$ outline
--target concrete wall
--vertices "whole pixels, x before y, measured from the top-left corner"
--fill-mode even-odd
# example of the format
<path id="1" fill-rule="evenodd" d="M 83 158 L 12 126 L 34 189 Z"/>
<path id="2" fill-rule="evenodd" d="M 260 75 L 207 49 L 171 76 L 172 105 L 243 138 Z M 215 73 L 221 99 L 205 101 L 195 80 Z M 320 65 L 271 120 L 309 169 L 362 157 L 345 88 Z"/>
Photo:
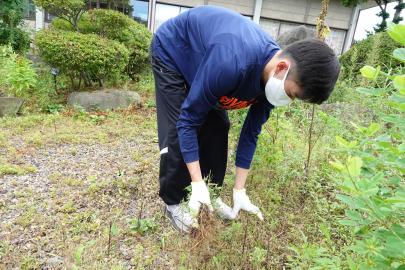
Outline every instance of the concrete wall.
<path id="1" fill-rule="evenodd" d="M 156 2 L 160 3 L 163 3 L 183 6 L 192 7 L 193 7 L 206 4 L 211 5 L 221 6 L 236 11 L 245 15 L 253 16 L 254 4 L 255 0 L 186 0 L 188 1 L 182 0 L 163 0 L 159 1 Z"/>
<path id="2" fill-rule="evenodd" d="M 204 5 L 204 0 L 163 0 L 161 1 L 156 1 L 159 3 L 163 3 L 175 5 L 185 6 L 190 7 L 194 7 L 200 5 Z"/>
<path id="3" fill-rule="evenodd" d="M 266 18 L 301 23 L 315 25 L 321 9 L 321 0 L 303 0 L 299 1 L 293 0 L 263 0 L 261 16 Z M 329 27 L 343 29 L 347 29 L 349 28 L 351 16 L 353 8 L 347 8 L 342 6 L 339 0 L 331 0 L 329 6 L 328 14 L 326 20 Z"/>
<path id="4" fill-rule="evenodd" d="M 207 1 L 209 5 L 215 5 L 225 7 L 233 10 L 244 15 L 253 16 L 253 15 L 255 0 L 209 0 Z"/>
<path id="5" fill-rule="evenodd" d="M 261 13 L 261 17 L 272 19 L 315 25 L 321 9 L 321 0 L 263 0 Z M 246 15 L 253 16 L 255 0 L 172 0 L 162 0 L 158 3 L 164 3 L 192 7 L 205 4 L 222 6 Z M 348 30 L 353 9 L 341 6 L 340 0 L 331 0 L 329 6 L 327 18 L 327 23 L 330 27 Z"/>

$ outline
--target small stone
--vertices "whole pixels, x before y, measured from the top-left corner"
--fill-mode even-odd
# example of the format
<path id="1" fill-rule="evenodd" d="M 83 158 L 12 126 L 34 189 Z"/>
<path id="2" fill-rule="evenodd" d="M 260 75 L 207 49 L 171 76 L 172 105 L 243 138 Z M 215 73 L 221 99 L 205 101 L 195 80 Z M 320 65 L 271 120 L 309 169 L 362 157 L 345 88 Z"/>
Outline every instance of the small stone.
<path id="1" fill-rule="evenodd" d="M 58 268 L 63 265 L 63 258 L 59 256 L 57 256 L 47 259 L 46 264 L 48 268 L 53 269 Z"/>

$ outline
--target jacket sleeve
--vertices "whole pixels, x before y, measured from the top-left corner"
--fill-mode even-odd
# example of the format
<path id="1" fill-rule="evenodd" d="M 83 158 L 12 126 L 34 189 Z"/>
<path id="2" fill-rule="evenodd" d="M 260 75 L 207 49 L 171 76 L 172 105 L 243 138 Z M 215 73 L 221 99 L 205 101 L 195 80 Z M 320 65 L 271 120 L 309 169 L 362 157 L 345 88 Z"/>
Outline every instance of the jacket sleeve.
<path id="1" fill-rule="evenodd" d="M 262 126 L 268 119 L 271 111 L 274 107 L 269 103 L 265 99 L 261 101 L 252 105 L 249 109 L 248 113 L 246 117 L 241 131 L 237 148 L 235 165 L 242 168 L 249 169 L 253 158 L 257 143 L 258 136 L 261 132 Z"/>
<path id="2" fill-rule="evenodd" d="M 199 160 L 199 153 L 197 135 L 197 130 L 202 124 L 208 112 L 216 107 L 219 97 L 227 94 L 237 86 L 240 80 L 240 76 L 237 59 L 232 51 L 225 46 L 217 44 L 207 49 L 190 88 L 188 95 L 182 105 L 177 125 L 180 148 L 185 162 L 187 163 Z"/>

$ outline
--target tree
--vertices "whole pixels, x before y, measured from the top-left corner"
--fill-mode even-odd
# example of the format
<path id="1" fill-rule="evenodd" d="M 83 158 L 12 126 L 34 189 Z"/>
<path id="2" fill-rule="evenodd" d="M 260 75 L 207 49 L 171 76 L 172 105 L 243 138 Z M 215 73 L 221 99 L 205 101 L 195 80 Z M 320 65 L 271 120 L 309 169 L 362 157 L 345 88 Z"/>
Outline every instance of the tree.
<path id="1" fill-rule="evenodd" d="M 78 22 L 81 16 L 85 10 L 85 4 L 84 0 L 35 0 L 35 4 L 43 9 L 47 10 L 50 13 L 68 22 L 73 26 L 76 31 L 78 31 Z"/>
<path id="2" fill-rule="evenodd" d="M 405 7 L 405 3 L 403 3 L 403 0 L 398 0 L 398 4 L 397 5 L 394 9 L 396 10 L 394 16 L 393 20 L 392 21 L 397 24 L 404 19 L 400 16 L 401 12 Z"/>
<path id="3" fill-rule="evenodd" d="M 389 17 L 389 13 L 386 11 L 388 3 L 393 2 L 389 0 L 374 0 L 377 5 L 380 9 L 380 12 L 376 14 L 381 18 L 381 23 L 377 24 L 374 28 L 375 33 L 376 32 L 381 32 L 387 29 L 387 20 Z M 403 2 L 403 0 L 397 0 L 396 2 L 398 3 L 395 8 L 396 11 L 394 15 L 393 22 L 395 23 L 399 23 L 403 19 L 400 15 L 402 10 L 405 6 Z M 342 5 L 347 7 L 352 6 L 366 2 L 368 1 L 366 0 L 341 0 Z"/>
<path id="4" fill-rule="evenodd" d="M 28 49 L 29 45 L 29 37 L 27 33 L 17 27 L 20 25 L 23 18 L 24 4 L 23 0 L 0 0 L 0 45 L 5 44 L 10 44 L 16 52 L 22 53 Z"/>

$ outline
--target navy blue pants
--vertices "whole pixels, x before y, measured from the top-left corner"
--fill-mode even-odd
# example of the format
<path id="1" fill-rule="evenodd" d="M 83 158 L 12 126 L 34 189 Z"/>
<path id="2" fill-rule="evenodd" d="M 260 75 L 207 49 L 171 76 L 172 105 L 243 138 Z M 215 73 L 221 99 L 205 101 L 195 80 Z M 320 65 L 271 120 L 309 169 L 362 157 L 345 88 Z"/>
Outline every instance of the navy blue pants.
<path id="1" fill-rule="evenodd" d="M 160 170 L 159 175 L 160 187 L 159 194 L 165 203 L 170 205 L 178 204 L 187 197 L 186 187 L 190 185 L 191 179 L 180 150 L 176 124 L 181 110 L 181 106 L 188 94 L 189 88 L 183 76 L 166 65 L 156 57 L 151 56 L 151 61 L 155 82 L 156 104 L 157 113 L 158 135 L 160 154 Z M 213 109 L 208 114 L 203 124 L 199 128 L 198 132 L 199 154 L 201 168 L 203 177 L 209 177 L 211 183 L 222 186 L 225 174 L 227 162 L 228 140 L 228 135 L 230 124 L 226 110 Z"/>

